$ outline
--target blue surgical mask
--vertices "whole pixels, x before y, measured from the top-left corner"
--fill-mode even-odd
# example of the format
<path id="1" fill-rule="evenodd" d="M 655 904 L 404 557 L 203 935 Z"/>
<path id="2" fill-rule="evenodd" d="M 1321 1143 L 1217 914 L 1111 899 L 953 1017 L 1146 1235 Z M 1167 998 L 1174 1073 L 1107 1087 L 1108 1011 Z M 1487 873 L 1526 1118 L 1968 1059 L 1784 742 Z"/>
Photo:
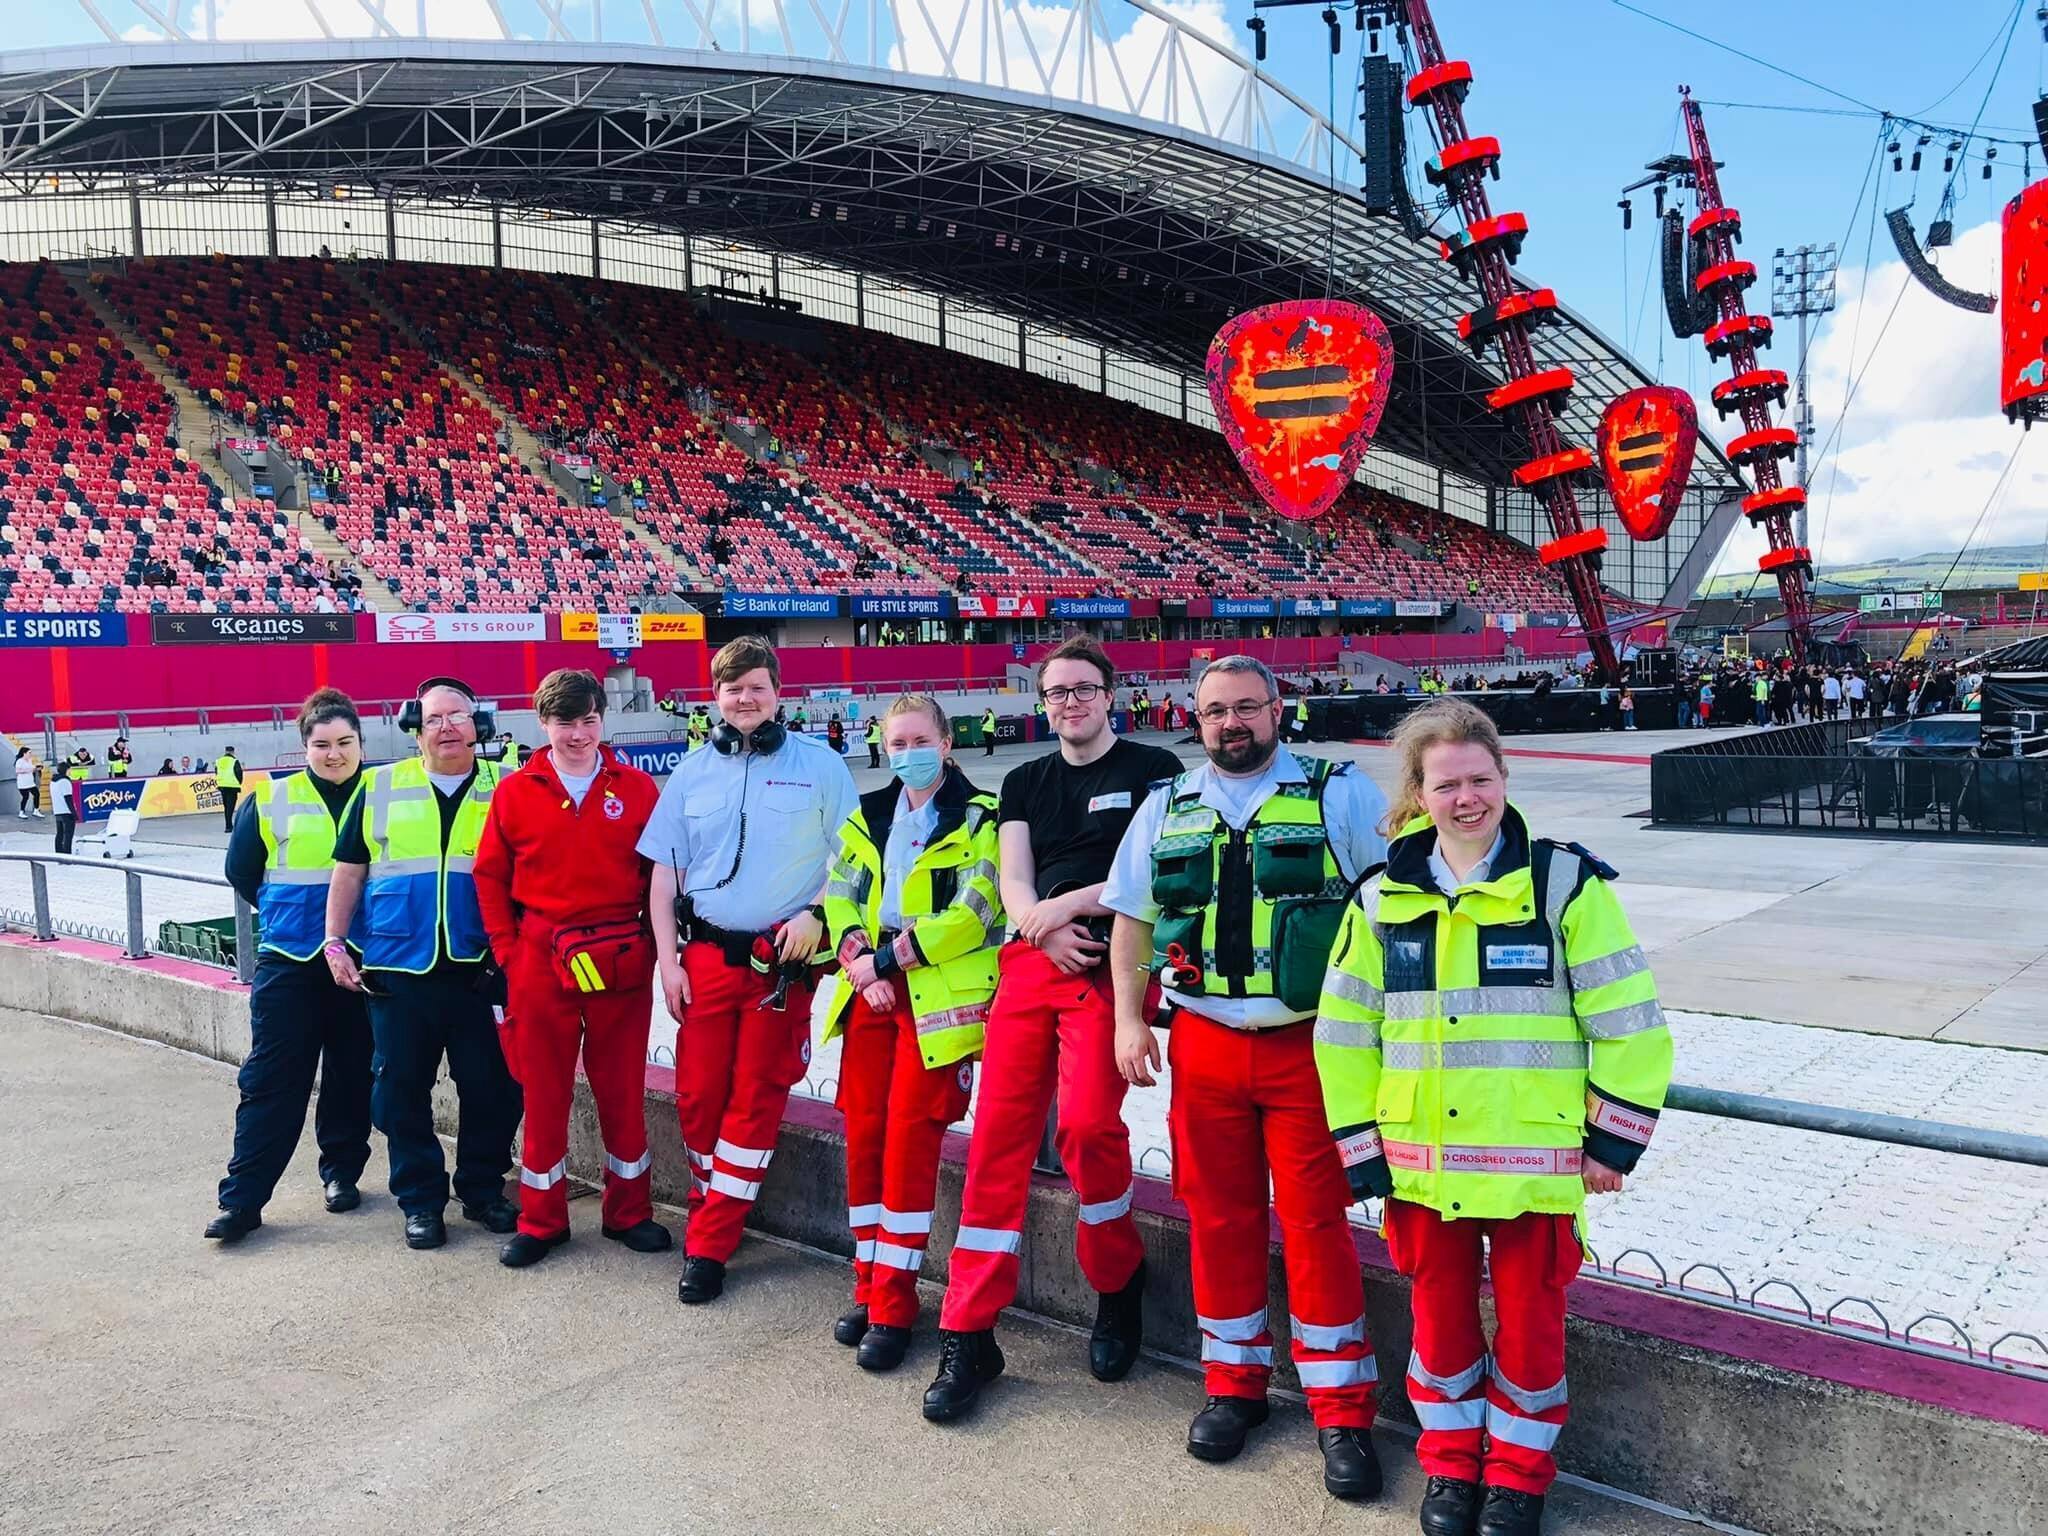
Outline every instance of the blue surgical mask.
<path id="1" fill-rule="evenodd" d="M 943 762 L 940 749 L 934 746 L 921 746 L 888 753 L 888 762 L 892 771 L 909 789 L 922 790 L 938 782 L 943 770 Z"/>

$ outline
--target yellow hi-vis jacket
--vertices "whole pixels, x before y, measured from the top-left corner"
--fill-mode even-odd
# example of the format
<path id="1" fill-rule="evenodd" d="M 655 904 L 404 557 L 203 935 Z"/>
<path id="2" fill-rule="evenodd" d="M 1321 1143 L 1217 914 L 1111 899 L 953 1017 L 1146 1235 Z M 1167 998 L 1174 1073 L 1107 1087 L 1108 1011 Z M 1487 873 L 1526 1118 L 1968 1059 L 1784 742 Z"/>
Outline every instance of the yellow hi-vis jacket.
<path id="1" fill-rule="evenodd" d="M 473 779 L 457 811 L 445 846 L 436 790 L 421 759 L 414 757 L 365 770 L 361 787 L 363 828 L 369 859 L 364 897 L 368 926 L 362 968 L 424 974 L 434 969 L 445 934 L 447 954 L 454 961 L 480 961 L 491 954 L 472 875 L 474 859 L 502 768 L 479 758 Z"/>
<path id="2" fill-rule="evenodd" d="M 899 989 L 907 987 L 923 1062 L 928 1069 L 958 1061 L 981 1050 L 989 1003 L 995 991 L 1004 926 L 998 883 L 998 798 L 976 790 L 957 767 L 949 764 L 937 793 L 938 817 L 925 847 L 919 853 L 902 889 L 902 915 L 920 963 L 892 978 Z M 879 945 L 885 850 L 901 787 L 895 780 L 861 798 L 860 808 L 843 825 L 824 900 L 829 941 L 835 951 L 855 929 Z M 825 1042 L 842 1032 L 855 992 L 842 970 L 832 975 L 826 1005 Z"/>
<path id="3" fill-rule="evenodd" d="M 259 950 L 305 963 L 320 955 L 324 942 L 326 905 L 339 826 L 363 792 L 360 780 L 338 814 L 330 813 L 309 769 L 284 776 L 271 776 L 254 782 L 249 795 L 265 849 L 266 865 L 259 896 Z M 360 901 L 347 938 L 361 952 L 367 932 L 365 906 Z"/>
<path id="4" fill-rule="evenodd" d="M 1426 816 L 1411 821 L 1390 845 L 1388 866 L 1351 904 L 1333 952 L 1313 1039 L 1329 1119 L 1355 1193 L 1391 1191 L 1449 1218 L 1510 1218 L 1528 1211 L 1577 1214 L 1583 1207 L 1582 1169 L 1585 1156 L 1627 1173 L 1650 1141 L 1670 1080 L 1672 1047 L 1649 967 L 1605 878 L 1614 873 L 1581 849 L 1531 841 L 1525 819 L 1511 804 L 1504 819 L 1502 851 L 1487 879 L 1445 896 L 1427 867 L 1437 834 Z"/>
<path id="5" fill-rule="evenodd" d="M 215 775 L 217 787 L 221 789 L 239 789 L 242 782 L 242 772 L 239 760 L 225 754 L 215 762 Z"/>

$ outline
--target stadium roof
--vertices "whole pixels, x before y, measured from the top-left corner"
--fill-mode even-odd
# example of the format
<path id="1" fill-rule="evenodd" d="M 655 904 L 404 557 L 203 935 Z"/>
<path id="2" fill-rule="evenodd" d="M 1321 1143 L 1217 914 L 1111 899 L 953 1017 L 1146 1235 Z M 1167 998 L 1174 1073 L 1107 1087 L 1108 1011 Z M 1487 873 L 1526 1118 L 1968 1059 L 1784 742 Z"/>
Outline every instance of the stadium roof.
<path id="1" fill-rule="evenodd" d="M 676 10 L 697 46 L 665 46 L 659 13 L 677 0 L 642 0 L 649 41 L 612 41 L 587 19 L 576 36 L 558 3 L 539 0 L 550 41 L 402 37 L 222 42 L 186 35 L 200 4 L 129 0 L 153 26 L 153 41 L 117 33 L 102 14 L 115 0 L 75 0 L 93 30 L 120 41 L 0 53 L 0 196 L 60 175 L 67 187 L 347 186 L 405 199 L 475 199 L 739 240 L 938 290 L 1106 343 L 1166 368 L 1199 373 L 1208 342 L 1227 317 L 1264 302 L 1334 290 L 1371 304 L 1391 326 L 1401 366 L 1377 441 L 1483 485 L 1506 486 L 1526 451 L 1482 398 L 1500 375 L 1457 343 L 1456 322 L 1475 297 L 1434 251 L 1330 178 L 1331 158 L 1348 178 L 1359 147 L 1324 116 L 1225 47 L 1143 0 L 1073 0 L 1049 8 L 1014 0 L 964 0 L 949 34 L 917 0 L 914 19 L 889 0 L 886 20 L 841 0 L 836 30 L 818 0 L 801 26 L 781 0 L 741 0 L 738 38 L 690 0 Z M 1590 446 L 1605 402 L 1650 376 L 1569 310 L 1563 325 L 1538 333 L 1539 359 L 1578 374 L 1566 435 Z M 1705 443 L 1693 489 L 1722 493 L 1736 481 L 1724 458 Z M 342 0 L 299 0 L 326 31 Z M 748 32 L 748 17 L 766 2 L 780 26 Z M 399 0 L 356 0 L 379 21 Z M 267 0 L 286 29 L 291 0 Z"/>

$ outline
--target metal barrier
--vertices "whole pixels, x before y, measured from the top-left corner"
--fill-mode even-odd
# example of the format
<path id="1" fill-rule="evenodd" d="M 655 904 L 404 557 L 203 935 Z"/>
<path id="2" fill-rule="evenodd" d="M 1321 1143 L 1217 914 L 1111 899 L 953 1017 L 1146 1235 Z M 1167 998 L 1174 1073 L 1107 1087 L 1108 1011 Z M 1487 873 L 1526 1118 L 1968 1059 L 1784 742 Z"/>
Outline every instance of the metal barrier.
<path id="1" fill-rule="evenodd" d="M 219 888 L 232 899 L 235 939 L 234 969 L 237 980 L 246 985 L 253 981 L 256 967 L 255 913 L 224 878 L 155 866 L 108 862 L 76 855 L 0 852 L 0 862 L 28 864 L 30 872 L 32 905 L 27 914 L 0 910 L 0 926 L 24 926 L 39 940 L 52 941 L 60 935 L 121 943 L 125 957 L 139 959 L 160 953 L 208 964 L 219 964 L 215 955 L 150 944 L 144 909 L 144 880 L 159 879 Z M 120 875 L 125 885 L 125 923 L 112 930 L 56 918 L 49 891 L 49 868 L 54 865 Z"/>

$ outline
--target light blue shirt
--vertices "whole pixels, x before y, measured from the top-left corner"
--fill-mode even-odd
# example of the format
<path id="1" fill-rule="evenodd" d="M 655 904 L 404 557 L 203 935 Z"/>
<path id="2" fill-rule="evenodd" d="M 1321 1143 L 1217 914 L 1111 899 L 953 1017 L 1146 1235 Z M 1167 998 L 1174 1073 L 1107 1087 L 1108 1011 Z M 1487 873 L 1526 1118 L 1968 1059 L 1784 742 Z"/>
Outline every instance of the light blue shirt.
<path id="1" fill-rule="evenodd" d="M 900 791 L 884 852 L 883 885 L 879 913 L 881 927 L 901 929 L 904 925 L 902 907 L 904 885 L 919 856 L 927 845 L 938 818 L 938 803 L 936 793 L 920 808 L 909 807 L 907 791 Z"/>
<path id="2" fill-rule="evenodd" d="M 1483 883 L 1490 878 L 1493 865 L 1499 858 L 1505 846 L 1505 832 L 1498 833 L 1487 853 L 1465 875 L 1462 880 L 1455 876 L 1442 854 L 1440 839 L 1428 855 L 1428 867 L 1439 891 L 1448 896 L 1454 894 L 1465 886 Z"/>
<path id="3" fill-rule="evenodd" d="M 647 858 L 681 872 L 681 889 L 693 896 L 697 915 L 713 925 L 741 932 L 762 932 L 807 906 L 821 890 L 840 827 L 858 806 L 858 794 L 844 761 L 822 742 L 790 732 L 774 754 L 727 756 L 709 749 L 686 754 L 668 780 L 636 850 Z"/>
<path id="4" fill-rule="evenodd" d="M 1327 836 L 1340 870 L 1348 880 L 1385 859 L 1387 844 L 1378 827 L 1388 811 L 1386 799 L 1375 783 L 1354 765 L 1338 764 L 1323 789 L 1322 808 Z M 1105 907 L 1144 923 L 1155 923 L 1161 910 L 1151 897 L 1151 853 L 1173 792 L 1167 788 L 1153 791 L 1134 817 L 1118 849 L 1102 898 Z M 1194 770 L 1201 800 L 1235 830 L 1247 826 L 1278 784 L 1306 782 L 1307 775 L 1294 755 L 1282 745 L 1261 774 L 1247 777 L 1225 776 L 1206 763 Z M 1225 1026 L 1248 1029 L 1272 1027 L 1311 1017 L 1314 1011 L 1296 1012 L 1273 997 L 1234 999 L 1165 990 L 1166 999 Z"/>

